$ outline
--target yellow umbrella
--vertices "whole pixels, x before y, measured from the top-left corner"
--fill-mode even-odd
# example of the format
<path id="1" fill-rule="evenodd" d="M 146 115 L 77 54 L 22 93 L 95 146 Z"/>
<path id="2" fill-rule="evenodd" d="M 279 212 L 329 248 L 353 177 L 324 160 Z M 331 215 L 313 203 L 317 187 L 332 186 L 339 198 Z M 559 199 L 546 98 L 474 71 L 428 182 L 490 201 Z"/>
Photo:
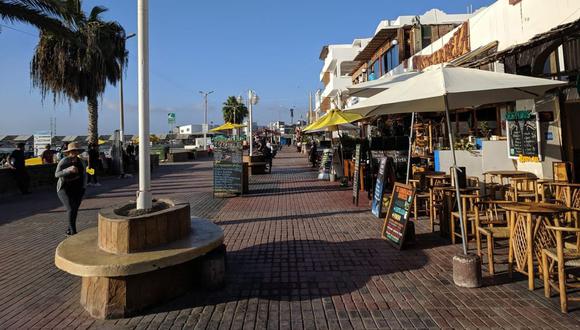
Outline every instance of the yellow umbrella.
<path id="1" fill-rule="evenodd" d="M 99 139 L 98 142 L 99 146 L 100 145 L 107 143 L 107 141 L 102 139 Z"/>
<path id="2" fill-rule="evenodd" d="M 365 118 L 361 115 L 356 113 L 352 113 L 344 112 L 338 109 L 331 110 L 324 116 L 307 127 L 306 127 L 304 131 L 310 131 L 319 130 L 325 128 L 334 127 L 354 122 Z"/>
<path id="3" fill-rule="evenodd" d="M 245 125 L 230 123 L 226 123 L 222 125 L 212 129 L 208 131 L 211 132 L 215 132 L 234 129 L 245 127 Z"/>

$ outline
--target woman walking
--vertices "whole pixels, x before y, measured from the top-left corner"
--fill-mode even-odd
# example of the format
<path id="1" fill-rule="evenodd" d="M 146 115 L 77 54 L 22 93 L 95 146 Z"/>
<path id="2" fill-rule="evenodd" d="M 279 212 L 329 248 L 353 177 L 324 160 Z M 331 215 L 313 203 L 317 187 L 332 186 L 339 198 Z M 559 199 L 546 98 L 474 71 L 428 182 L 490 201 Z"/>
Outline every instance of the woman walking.
<path id="1" fill-rule="evenodd" d="M 76 219 L 86 187 L 86 181 L 85 166 L 82 161 L 78 156 L 83 150 L 74 142 L 72 142 L 64 152 L 65 156 L 58 164 L 56 169 L 55 176 L 58 180 L 57 185 L 57 194 L 67 211 L 69 226 L 66 235 L 73 235 L 77 233 L 76 226 Z"/>

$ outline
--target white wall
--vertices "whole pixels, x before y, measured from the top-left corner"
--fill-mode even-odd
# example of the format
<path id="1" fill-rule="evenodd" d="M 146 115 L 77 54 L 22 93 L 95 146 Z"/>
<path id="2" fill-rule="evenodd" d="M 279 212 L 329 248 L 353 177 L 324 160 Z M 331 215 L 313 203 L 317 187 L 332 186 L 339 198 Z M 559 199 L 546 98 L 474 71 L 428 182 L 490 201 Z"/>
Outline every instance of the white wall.
<path id="1" fill-rule="evenodd" d="M 498 0 L 494 4 L 483 10 L 469 20 L 470 28 L 470 41 L 472 50 L 496 40 L 499 41 L 498 50 L 503 50 L 513 45 L 524 43 L 537 34 L 545 32 L 559 25 L 574 21 L 580 18 L 580 0 L 523 0 L 515 5 L 510 5 L 508 0 Z"/>

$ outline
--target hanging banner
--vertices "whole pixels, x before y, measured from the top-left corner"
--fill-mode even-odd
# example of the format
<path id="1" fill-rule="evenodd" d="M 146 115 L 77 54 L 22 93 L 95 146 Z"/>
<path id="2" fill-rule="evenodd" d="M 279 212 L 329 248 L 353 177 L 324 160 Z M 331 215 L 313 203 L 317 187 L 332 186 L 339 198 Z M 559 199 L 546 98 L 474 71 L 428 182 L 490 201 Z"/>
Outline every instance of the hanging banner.
<path id="1" fill-rule="evenodd" d="M 541 155 L 539 146 L 538 123 L 537 114 L 530 111 L 516 111 L 506 113 L 508 150 L 508 157 L 512 159 L 533 159 L 539 161 Z"/>
<path id="2" fill-rule="evenodd" d="M 410 212 L 413 202 L 415 192 L 412 186 L 399 183 L 395 183 L 387 211 L 385 220 L 381 236 L 399 249 L 402 249 L 405 239 Z"/>
<path id="3" fill-rule="evenodd" d="M 356 204 L 358 207 L 359 201 L 360 177 L 360 161 L 361 145 L 357 144 L 355 149 L 354 162 L 353 185 L 352 183 L 353 189 L 353 204 Z"/>
<path id="4" fill-rule="evenodd" d="M 375 186 L 372 204 L 372 214 L 379 218 L 381 217 L 382 208 L 383 200 L 382 202 L 383 197 L 384 187 L 384 177 L 387 161 L 387 157 L 382 157 L 380 162 L 379 169 Z"/>
<path id="5" fill-rule="evenodd" d="M 323 180 L 329 180 L 330 178 L 330 173 L 332 165 L 333 159 L 333 149 L 324 149 L 323 152 L 320 164 L 319 170 L 318 179 Z"/>
<path id="6" fill-rule="evenodd" d="M 213 143 L 214 145 L 214 155 L 213 186 L 214 196 L 217 194 L 242 194 L 243 167 L 242 146 L 242 141 L 235 138 L 216 138 Z"/>

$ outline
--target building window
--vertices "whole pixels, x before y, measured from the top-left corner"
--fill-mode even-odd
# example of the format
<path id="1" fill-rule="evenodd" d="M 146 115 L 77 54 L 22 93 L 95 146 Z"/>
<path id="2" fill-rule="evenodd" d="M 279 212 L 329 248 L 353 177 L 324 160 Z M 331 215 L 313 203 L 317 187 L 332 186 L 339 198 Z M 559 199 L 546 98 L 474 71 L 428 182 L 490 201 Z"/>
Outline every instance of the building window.
<path id="1" fill-rule="evenodd" d="M 423 25 L 422 27 L 421 25 L 422 44 L 422 48 L 424 48 L 428 46 L 432 43 L 432 31 L 431 26 L 429 26 Z"/>
<path id="2" fill-rule="evenodd" d="M 371 69 L 368 76 L 368 81 L 377 79 L 380 75 L 380 62 L 381 61 L 377 60 L 370 65 Z"/>
<path id="3" fill-rule="evenodd" d="M 393 46 L 382 56 L 383 64 L 383 68 L 384 70 L 383 75 L 387 73 L 392 70 L 399 65 L 399 46 L 398 44 Z"/>

